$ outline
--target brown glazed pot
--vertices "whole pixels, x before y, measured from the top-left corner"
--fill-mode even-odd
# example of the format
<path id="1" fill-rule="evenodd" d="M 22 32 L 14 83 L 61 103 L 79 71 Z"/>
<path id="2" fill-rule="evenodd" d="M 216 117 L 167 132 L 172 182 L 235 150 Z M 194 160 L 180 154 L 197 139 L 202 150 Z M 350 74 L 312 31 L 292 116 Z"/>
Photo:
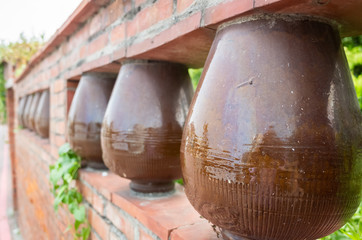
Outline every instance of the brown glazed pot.
<path id="1" fill-rule="evenodd" d="M 73 150 L 82 157 L 82 164 L 85 164 L 94 168 L 105 168 L 102 158 L 101 142 L 100 137 L 102 123 L 105 111 L 115 82 L 116 76 L 115 74 L 90 72 L 88 73 L 84 73 L 81 78 L 70 107 L 68 118 L 68 140 Z"/>
<path id="2" fill-rule="evenodd" d="M 49 125 L 50 121 L 49 117 L 50 111 L 50 107 L 49 90 L 45 90 L 41 93 L 38 106 L 34 119 L 35 127 L 36 132 L 42 137 L 44 138 L 48 138 L 49 136 Z"/>
<path id="3" fill-rule="evenodd" d="M 26 103 L 26 96 L 25 96 L 21 98 L 20 98 L 18 107 L 17 111 L 18 125 L 23 127 L 25 126 L 23 121 L 24 111 Z"/>
<path id="4" fill-rule="evenodd" d="M 39 102 L 40 96 L 40 94 L 42 93 L 38 92 L 34 94 L 31 106 L 29 112 L 29 127 L 31 130 L 35 130 L 35 116 Z"/>
<path id="5" fill-rule="evenodd" d="M 130 186 L 132 190 L 145 193 L 158 192 L 165 192 L 173 190 L 174 186 L 173 180 L 181 177 L 180 160 L 180 147 L 183 127 L 191 100 L 193 92 L 190 79 L 186 67 L 180 64 L 154 61 L 131 60 L 124 63 L 121 69 L 104 118 L 102 129 L 102 145 L 104 162 L 110 170 L 121 176 L 132 180 Z"/>
<path id="6" fill-rule="evenodd" d="M 284 240 L 312 240 L 328 235 L 344 225 L 348 218 L 352 216 L 360 203 L 362 179 L 361 114 L 338 32 L 331 25 L 313 20 L 271 15 L 253 19 L 243 19 L 222 26 L 218 31 L 208 57 L 200 83 L 195 94 L 185 126 L 181 150 L 182 167 L 187 197 L 198 212 L 207 219 L 221 228 L 225 239 Z"/>
<path id="7" fill-rule="evenodd" d="M 32 104 L 33 98 L 34 95 L 28 95 L 27 98 L 24 110 L 23 120 L 24 126 L 30 130 L 33 130 L 29 127 L 30 125 L 30 118 L 29 120 L 30 114 L 30 109 Z"/>

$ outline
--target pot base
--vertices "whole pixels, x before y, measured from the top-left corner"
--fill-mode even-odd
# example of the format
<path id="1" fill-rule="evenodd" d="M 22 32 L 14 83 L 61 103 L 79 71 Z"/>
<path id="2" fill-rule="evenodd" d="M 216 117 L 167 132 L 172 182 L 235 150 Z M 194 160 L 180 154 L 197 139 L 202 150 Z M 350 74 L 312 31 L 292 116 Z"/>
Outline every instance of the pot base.
<path id="1" fill-rule="evenodd" d="M 257 239 L 247 238 L 243 237 L 233 232 L 226 230 L 221 230 L 221 233 L 224 240 L 255 240 Z"/>
<path id="2" fill-rule="evenodd" d="M 175 185 L 173 181 L 159 182 L 139 181 L 131 181 L 130 186 L 130 188 L 134 191 L 144 193 L 151 193 L 168 192 L 174 190 Z"/>

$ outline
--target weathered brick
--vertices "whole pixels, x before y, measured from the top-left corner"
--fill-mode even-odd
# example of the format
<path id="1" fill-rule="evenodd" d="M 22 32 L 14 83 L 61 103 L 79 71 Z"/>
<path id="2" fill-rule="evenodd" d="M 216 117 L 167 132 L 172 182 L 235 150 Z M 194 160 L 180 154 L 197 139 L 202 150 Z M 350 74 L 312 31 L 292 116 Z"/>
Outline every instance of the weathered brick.
<path id="1" fill-rule="evenodd" d="M 177 11 L 178 13 L 182 13 L 185 10 L 195 2 L 195 0 L 178 0 L 177 3 Z"/>
<path id="2" fill-rule="evenodd" d="M 122 24 L 115 26 L 112 30 L 110 34 L 110 39 L 112 44 L 118 43 L 124 41 L 125 39 L 125 35 L 126 31 L 125 24 Z"/>
<path id="3" fill-rule="evenodd" d="M 243 13 L 249 10 L 253 9 L 253 0 L 246 0 L 242 1 L 236 0 L 232 0 L 230 1 L 226 1 L 219 4 L 215 6 L 205 9 L 204 18 L 203 17 L 204 25 L 206 26 L 216 24 L 224 21 L 232 17 L 234 17 Z"/>
<path id="4" fill-rule="evenodd" d="M 102 240 L 106 240 L 109 238 L 110 228 L 110 227 L 105 221 L 97 212 L 90 208 L 89 209 L 88 214 L 90 223 L 94 231 L 99 235 Z"/>
<path id="5" fill-rule="evenodd" d="M 88 47 L 87 54 L 90 55 L 102 49 L 107 46 L 108 40 L 108 33 L 105 33 L 99 36 L 91 42 L 89 43 Z"/>
<path id="6" fill-rule="evenodd" d="M 173 1 L 171 0 L 159 0 L 153 5 L 147 7 L 141 10 L 135 17 L 135 18 L 130 21 L 127 22 L 127 28 L 126 26 L 127 32 L 127 37 L 133 36 L 146 29 L 158 22 L 166 19 L 170 17 L 171 17 L 173 9 Z"/>
<path id="7" fill-rule="evenodd" d="M 111 204 L 106 205 L 106 217 L 122 232 L 123 232 L 127 239 L 135 239 L 135 231 L 139 231 L 138 230 L 130 218 L 127 217 L 123 214 L 115 207 Z"/>

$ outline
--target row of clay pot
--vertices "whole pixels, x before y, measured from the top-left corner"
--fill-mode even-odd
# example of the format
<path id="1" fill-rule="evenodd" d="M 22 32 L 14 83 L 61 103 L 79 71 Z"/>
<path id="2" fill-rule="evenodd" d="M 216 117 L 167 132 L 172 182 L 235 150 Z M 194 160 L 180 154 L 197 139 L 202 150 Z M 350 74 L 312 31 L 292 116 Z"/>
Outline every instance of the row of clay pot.
<path id="1" fill-rule="evenodd" d="M 18 113 L 17 111 L 18 121 L 19 125 L 32 131 L 34 131 L 39 135 L 44 138 L 49 138 L 49 118 L 50 108 L 49 91 L 45 89 L 44 91 L 38 92 L 21 97 L 19 102 Z"/>
<path id="2" fill-rule="evenodd" d="M 97 168 L 106 166 L 111 170 L 121 176 L 132 180 L 131 187 L 134 191 L 147 192 L 163 192 L 172 190 L 174 186 L 173 180 L 181 178 L 180 155 L 180 148 L 183 128 L 193 93 L 191 82 L 186 67 L 180 64 L 154 61 L 145 61 L 137 60 L 125 62 L 122 67 L 116 83 L 116 75 L 101 73 L 89 73 L 83 74 L 73 99 L 68 118 L 68 139 L 73 149 L 82 157 L 84 164 Z"/>
<path id="3" fill-rule="evenodd" d="M 179 64 L 148 61 L 128 61 L 123 64 L 112 92 L 115 76 L 92 74 L 85 74 L 82 78 L 73 101 L 69 117 L 69 138 L 73 147 L 87 161 L 102 162 L 102 149 L 104 163 L 109 169 L 122 177 L 131 179 L 131 188 L 136 191 L 145 192 L 170 191 L 173 187 L 172 180 L 181 177 L 181 166 L 185 185 L 185 191 L 191 203 L 202 216 L 221 228 L 225 239 L 295 239 L 316 239 L 327 235 L 341 227 L 357 208 L 361 200 L 362 166 L 361 116 L 338 33 L 334 27 L 324 22 L 292 16 L 262 15 L 256 18 L 243 19 L 222 25 L 218 32 L 205 65 L 203 75 L 188 112 L 192 91 L 186 67 Z M 180 149 L 182 132 L 181 161 Z"/>

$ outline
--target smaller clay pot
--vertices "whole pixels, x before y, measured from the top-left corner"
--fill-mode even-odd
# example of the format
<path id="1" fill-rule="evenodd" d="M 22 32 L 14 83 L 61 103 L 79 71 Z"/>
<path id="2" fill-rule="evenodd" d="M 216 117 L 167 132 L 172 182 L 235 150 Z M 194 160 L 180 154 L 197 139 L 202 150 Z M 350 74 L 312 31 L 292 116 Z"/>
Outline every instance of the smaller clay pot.
<path id="1" fill-rule="evenodd" d="M 29 122 L 29 127 L 31 130 L 35 130 L 35 126 L 34 121 L 35 115 L 39 101 L 40 97 L 40 92 L 36 92 L 38 93 L 35 93 L 33 99 L 29 112 L 29 118 L 28 116 Z"/>
<path id="2" fill-rule="evenodd" d="M 33 95 L 28 95 L 26 100 L 25 109 L 24 107 L 24 112 L 22 120 L 23 120 L 24 126 L 30 130 L 31 130 L 29 126 L 29 118 L 30 108 L 32 104 L 33 99 Z"/>
<path id="3" fill-rule="evenodd" d="M 191 82 L 186 67 L 176 63 L 141 60 L 127 60 L 122 66 L 104 118 L 102 129 L 102 140 L 103 158 L 109 169 L 120 176 L 131 180 L 130 187 L 133 191 L 145 193 L 166 192 L 174 190 L 173 180 L 181 178 L 180 157 L 180 146 L 183 127 L 193 93 Z"/>
<path id="4" fill-rule="evenodd" d="M 38 107 L 35 114 L 34 120 L 35 130 L 40 136 L 44 138 L 48 138 L 49 136 L 49 123 L 50 107 L 49 90 L 46 90 L 41 93 L 38 105 Z"/>
<path id="5" fill-rule="evenodd" d="M 25 96 L 21 98 L 20 98 L 18 107 L 17 112 L 18 125 L 23 127 L 24 125 L 23 119 L 24 111 L 26 103 L 26 96 Z"/>
<path id="6" fill-rule="evenodd" d="M 99 73 L 92 72 L 83 74 L 81 78 L 70 107 L 68 118 L 68 140 L 73 150 L 82 157 L 82 165 L 86 165 L 95 168 L 102 169 L 106 168 L 103 162 L 100 136 L 102 123 L 105 111 L 116 79 L 116 75 L 111 73 Z"/>

